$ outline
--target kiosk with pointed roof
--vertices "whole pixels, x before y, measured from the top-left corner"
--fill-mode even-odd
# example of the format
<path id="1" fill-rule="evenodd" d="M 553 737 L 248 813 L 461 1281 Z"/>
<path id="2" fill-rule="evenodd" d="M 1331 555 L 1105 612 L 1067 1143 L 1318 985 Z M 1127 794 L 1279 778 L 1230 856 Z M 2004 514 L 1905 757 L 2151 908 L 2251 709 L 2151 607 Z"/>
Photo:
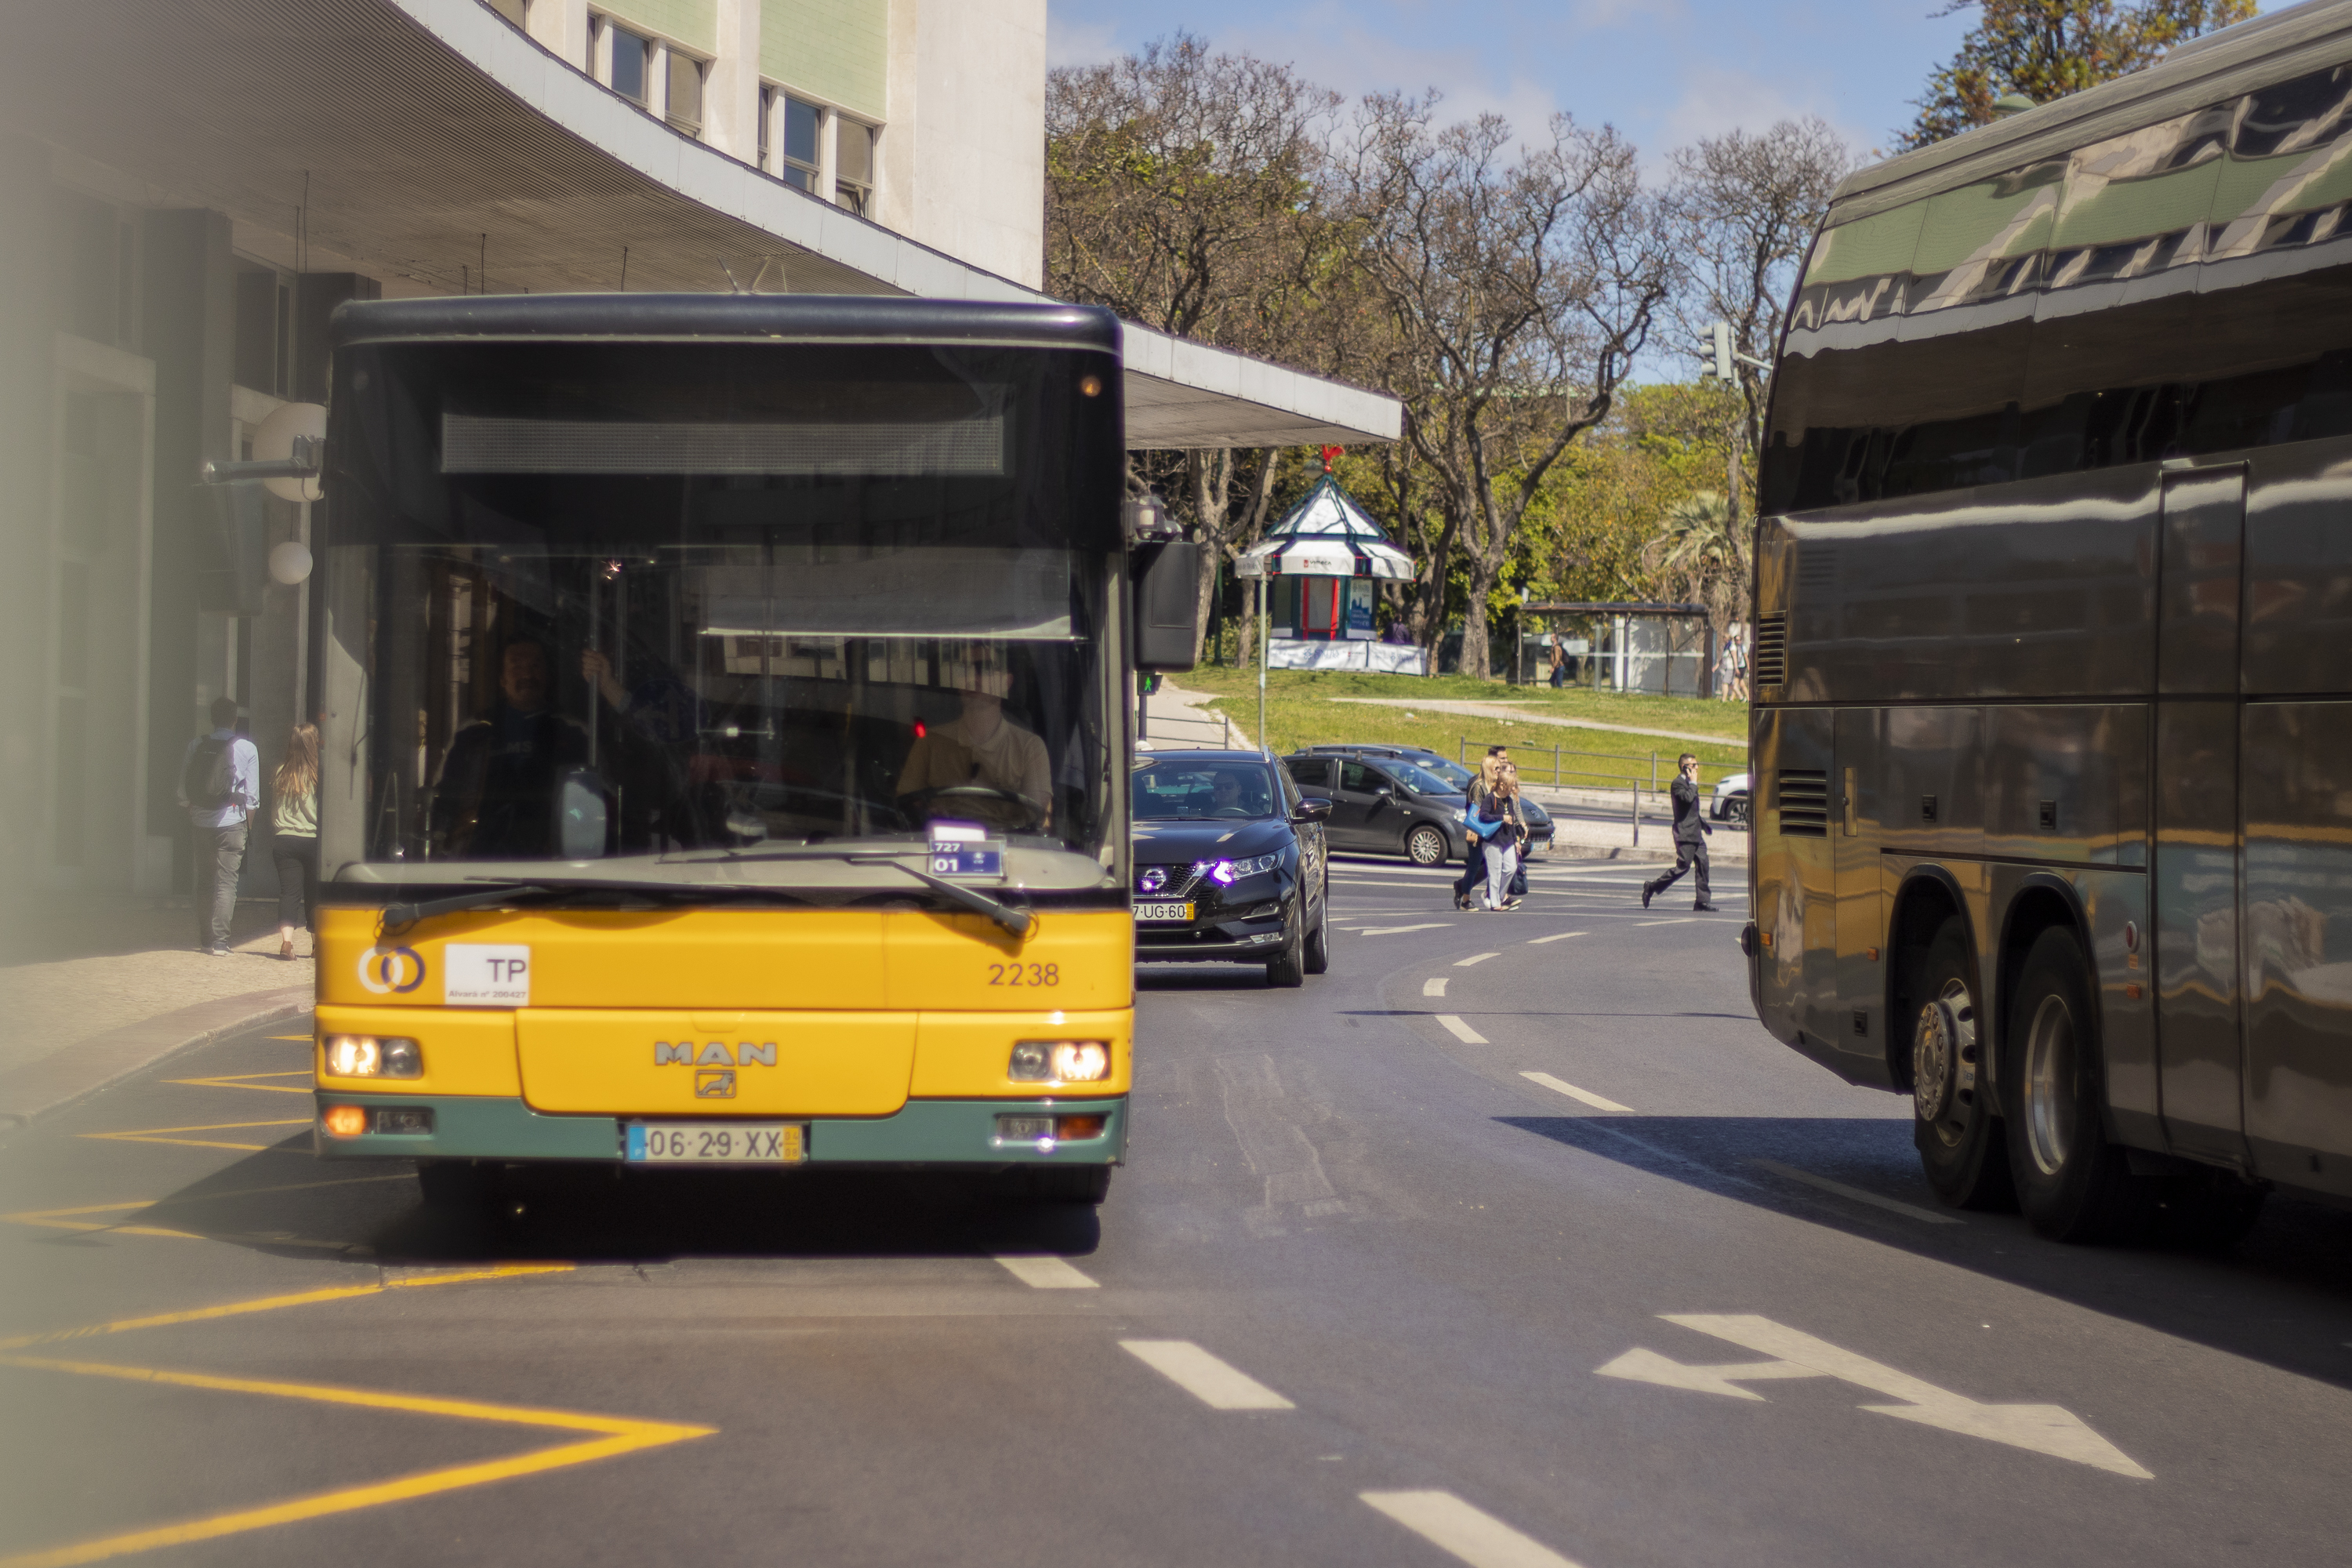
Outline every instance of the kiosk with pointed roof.
<path id="1" fill-rule="evenodd" d="M 1264 661 L 1275 668 L 1340 668 L 1414 674 L 1426 674 L 1426 651 L 1416 647 L 1380 642 L 1372 624 L 1376 581 L 1412 581 L 1417 575 L 1412 559 L 1391 543 L 1384 529 L 1361 508 L 1332 475 L 1330 464 L 1339 448 L 1325 447 L 1325 471 L 1301 501 L 1268 530 L 1265 539 L 1236 559 L 1236 576 L 1260 581 L 1263 614 L 1270 625 Z"/>

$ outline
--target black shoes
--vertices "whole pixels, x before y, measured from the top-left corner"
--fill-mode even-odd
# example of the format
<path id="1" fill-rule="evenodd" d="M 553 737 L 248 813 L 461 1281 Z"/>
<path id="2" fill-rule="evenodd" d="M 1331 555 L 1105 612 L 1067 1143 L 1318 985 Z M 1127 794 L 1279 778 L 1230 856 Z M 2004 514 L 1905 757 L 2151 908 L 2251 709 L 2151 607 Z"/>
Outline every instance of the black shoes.
<path id="1" fill-rule="evenodd" d="M 1646 882 L 1643 885 L 1642 893 L 1642 906 L 1645 910 L 1649 908 L 1656 889 L 1654 883 Z"/>
<path id="2" fill-rule="evenodd" d="M 1717 912 L 1717 907 L 1710 903 L 1697 903 L 1693 906 L 1694 912 Z"/>

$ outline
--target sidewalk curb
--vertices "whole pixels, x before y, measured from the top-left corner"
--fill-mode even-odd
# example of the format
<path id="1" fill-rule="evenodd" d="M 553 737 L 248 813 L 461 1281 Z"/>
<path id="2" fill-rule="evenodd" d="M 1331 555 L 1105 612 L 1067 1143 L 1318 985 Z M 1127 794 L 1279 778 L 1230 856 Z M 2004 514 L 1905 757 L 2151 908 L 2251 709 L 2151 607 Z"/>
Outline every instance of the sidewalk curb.
<path id="1" fill-rule="evenodd" d="M 302 1015 L 314 1004 L 313 988 L 306 985 L 257 992 L 208 1001 L 116 1028 L 0 1075 L 0 1135 L 17 1131 L 37 1119 L 110 1087 L 179 1053 L 231 1033 Z"/>

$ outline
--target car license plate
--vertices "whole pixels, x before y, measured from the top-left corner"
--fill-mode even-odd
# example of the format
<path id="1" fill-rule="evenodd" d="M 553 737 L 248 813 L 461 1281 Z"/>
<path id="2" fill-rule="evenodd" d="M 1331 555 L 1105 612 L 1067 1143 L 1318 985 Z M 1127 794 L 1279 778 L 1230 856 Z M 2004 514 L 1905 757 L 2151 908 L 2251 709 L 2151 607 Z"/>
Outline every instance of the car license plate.
<path id="1" fill-rule="evenodd" d="M 625 1160 L 630 1163 L 693 1164 L 797 1164 L 806 1160 L 806 1126 L 799 1122 L 631 1122 L 626 1125 Z"/>
<path id="2" fill-rule="evenodd" d="M 1190 921 L 1193 917 L 1193 903 L 1187 901 L 1168 901 L 1148 902 L 1138 901 L 1134 907 L 1135 919 L 1139 921 Z"/>

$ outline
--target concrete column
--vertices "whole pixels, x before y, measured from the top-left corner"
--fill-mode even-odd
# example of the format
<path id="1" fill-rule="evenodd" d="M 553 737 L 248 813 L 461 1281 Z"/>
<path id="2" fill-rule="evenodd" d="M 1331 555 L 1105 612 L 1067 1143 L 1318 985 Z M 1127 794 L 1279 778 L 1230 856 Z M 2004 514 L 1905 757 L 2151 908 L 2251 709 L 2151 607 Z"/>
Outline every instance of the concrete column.
<path id="1" fill-rule="evenodd" d="M 0 685 L 0 818 L 10 826 L 0 837 L 0 958 L 15 951 L 15 917 L 37 913 L 47 759 L 40 753 L 41 739 L 47 731 L 47 651 L 54 396 L 52 383 L 50 247 L 48 151 L 36 142 L 12 137 L 0 139 L 0 208 L 15 216 L 0 227 L 0 547 L 10 568 L 0 575 L 0 655 L 15 676 Z"/>
<path id="2" fill-rule="evenodd" d="M 529 36 L 569 64 L 584 71 L 590 71 L 588 8 L 586 0 L 531 0 L 527 14 L 527 29 Z"/>
<path id="3" fill-rule="evenodd" d="M 981 268 L 1032 288 L 1043 286 L 1045 0 L 1015 0 L 982 7 L 948 0 L 894 0 L 890 7 L 887 92 L 890 119 L 882 137 L 878 222 Z"/>
<path id="4" fill-rule="evenodd" d="M 758 120 L 762 7 L 761 0 L 716 0 L 716 54 L 705 78 L 704 140 L 711 146 L 746 163 L 757 165 L 759 143 Z"/>

